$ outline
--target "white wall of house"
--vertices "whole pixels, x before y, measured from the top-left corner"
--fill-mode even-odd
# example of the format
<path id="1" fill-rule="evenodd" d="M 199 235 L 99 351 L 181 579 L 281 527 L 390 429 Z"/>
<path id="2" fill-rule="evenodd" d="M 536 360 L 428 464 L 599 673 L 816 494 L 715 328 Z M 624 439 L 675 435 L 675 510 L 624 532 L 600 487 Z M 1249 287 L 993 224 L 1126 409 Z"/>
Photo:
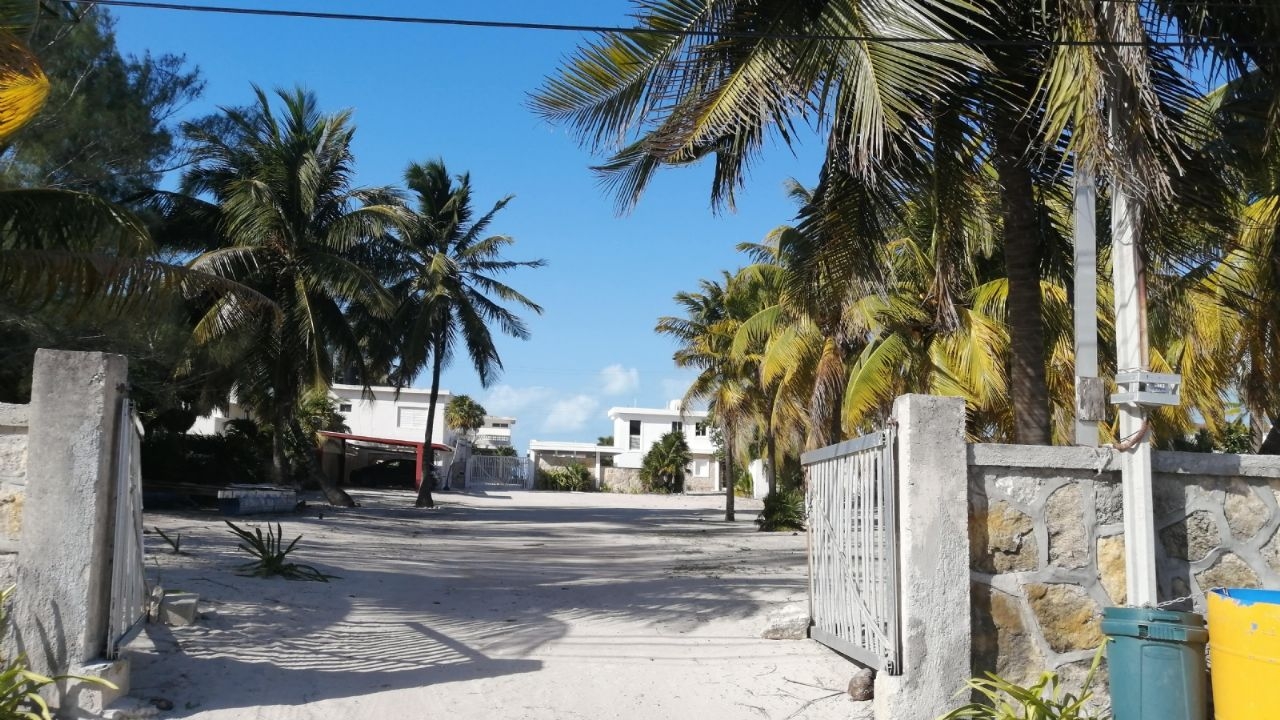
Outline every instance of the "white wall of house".
<path id="1" fill-rule="evenodd" d="M 362 386 L 334 384 L 330 392 L 337 400 L 339 413 L 344 416 L 352 434 L 409 441 L 423 441 L 430 400 L 430 389 L 402 388 L 397 396 L 395 388 L 376 386 L 372 388 L 372 397 L 366 397 Z M 454 442 L 453 433 L 445 426 L 444 409 L 452 396 L 447 390 L 441 390 L 437 398 L 432 441 L 452 446 Z"/>
<path id="2" fill-rule="evenodd" d="M 398 397 L 395 388 L 376 386 L 372 388 L 372 397 L 365 397 L 363 386 L 334 384 L 331 389 L 331 395 L 352 434 L 373 437 L 412 441 L 423 441 L 430 398 L 430 390 L 410 388 L 400 389 Z M 188 433 L 208 435 L 223 433 L 228 419 L 248 418 L 248 414 L 233 398 L 228 412 L 216 411 L 210 415 L 197 419 Z M 447 390 L 441 390 L 438 396 L 433 431 L 433 442 L 453 446 L 455 442 L 454 434 L 446 426 L 443 410 L 452 396 Z"/>
<path id="3" fill-rule="evenodd" d="M 484 425 L 476 430 L 475 446 L 479 448 L 499 448 L 512 446 L 512 429 L 516 423 L 516 418 L 505 416 L 486 416 Z"/>
<path id="4" fill-rule="evenodd" d="M 719 469 L 714 457 L 715 448 L 710 436 L 710 428 L 705 411 L 680 411 L 680 400 L 672 400 L 666 408 L 614 407 L 607 414 L 613 422 L 614 446 L 620 451 L 615 457 L 614 463 L 617 467 L 640 468 L 646 452 L 664 435 L 678 428 L 684 433 L 692 461 L 688 470 L 686 484 L 698 487 L 719 488 Z"/>

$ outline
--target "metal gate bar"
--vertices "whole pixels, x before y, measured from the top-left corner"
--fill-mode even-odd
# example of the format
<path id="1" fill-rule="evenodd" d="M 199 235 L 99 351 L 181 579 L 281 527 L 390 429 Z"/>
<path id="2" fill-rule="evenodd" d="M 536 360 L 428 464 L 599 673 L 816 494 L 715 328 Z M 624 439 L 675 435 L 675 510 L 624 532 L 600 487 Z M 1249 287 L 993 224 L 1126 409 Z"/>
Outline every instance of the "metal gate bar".
<path id="1" fill-rule="evenodd" d="M 809 547 L 811 637 L 837 651 L 891 675 L 901 674 L 898 590 L 895 454 L 895 432 L 891 428 L 804 454 L 802 460 L 808 483 L 807 504 Z"/>

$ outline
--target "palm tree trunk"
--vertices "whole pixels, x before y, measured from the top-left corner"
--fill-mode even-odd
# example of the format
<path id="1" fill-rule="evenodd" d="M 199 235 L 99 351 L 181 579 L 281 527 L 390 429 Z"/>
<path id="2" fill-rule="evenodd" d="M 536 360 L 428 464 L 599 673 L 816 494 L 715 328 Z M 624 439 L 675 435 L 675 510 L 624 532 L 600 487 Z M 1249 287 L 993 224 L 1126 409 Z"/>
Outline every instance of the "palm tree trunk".
<path id="1" fill-rule="evenodd" d="M 321 489 L 328 503 L 333 506 L 340 507 L 356 507 L 356 503 L 345 491 L 338 486 L 337 482 L 324 473 L 317 458 L 314 447 L 306 447 L 304 451 L 305 460 L 309 476 Z M 305 438 L 305 433 L 295 419 L 291 428 L 298 438 Z"/>
<path id="2" fill-rule="evenodd" d="M 765 470 L 768 488 L 768 495 L 773 496 L 777 491 L 777 479 L 775 462 L 776 452 L 776 441 L 770 429 L 766 439 L 766 447 Z"/>
<path id="3" fill-rule="evenodd" d="M 285 428 L 284 424 L 277 418 L 272 433 L 272 448 L 271 479 L 274 484 L 282 487 L 293 484 L 289 481 L 289 469 L 287 456 L 285 448 Z"/>
<path id="4" fill-rule="evenodd" d="M 735 521 L 735 505 L 736 477 L 734 471 L 733 447 L 732 434 L 727 426 L 723 429 L 726 475 L 725 521 L 730 522 Z"/>
<path id="5" fill-rule="evenodd" d="M 1030 143 L 1029 131 L 1020 117 L 999 113 L 993 129 L 996 136 L 993 162 L 1002 188 L 1001 201 L 1004 236 L 1004 255 L 1008 284 L 1006 314 L 1010 337 L 1010 396 L 1014 419 L 1015 441 L 1021 444 L 1050 444 L 1049 396 L 1045 368 L 1045 351 L 1040 284 L 1041 239 L 1038 230 L 1038 217 L 1032 173 L 1025 156 Z"/>
<path id="6" fill-rule="evenodd" d="M 433 439 L 435 412 L 438 396 L 443 363 L 443 339 L 439 337 L 434 343 L 433 354 L 432 383 L 425 432 L 423 452 L 423 477 L 416 501 L 414 506 L 431 508 L 435 506 L 431 493 L 431 486 L 434 479 L 434 469 L 435 455 Z"/>

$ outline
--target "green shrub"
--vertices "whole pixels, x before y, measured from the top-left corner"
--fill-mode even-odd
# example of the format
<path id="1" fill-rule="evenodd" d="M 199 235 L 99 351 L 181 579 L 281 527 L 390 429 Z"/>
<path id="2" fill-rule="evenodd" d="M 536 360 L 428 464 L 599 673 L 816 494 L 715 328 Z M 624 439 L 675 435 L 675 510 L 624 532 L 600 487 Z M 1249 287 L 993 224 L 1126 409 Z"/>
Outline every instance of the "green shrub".
<path id="1" fill-rule="evenodd" d="M 290 580 L 306 580 L 326 582 L 337 576 L 328 575 L 311 566 L 286 562 L 288 554 L 292 552 L 302 536 L 295 538 L 287 547 L 283 547 L 281 526 L 277 522 L 274 532 L 268 522 L 268 532 L 265 538 L 259 528 L 251 532 L 225 520 L 232 532 L 247 544 L 238 544 L 240 549 L 253 556 L 257 559 L 240 567 L 241 574 L 260 577 L 280 576 Z"/>
<path id="2" fill-rule="evenodd" d="M 183 483 L 216 486 L 241 483 L 255 483 L 268 481 L 265 472 L 270 454 L 270 444 L 257 435 L 239 430 L 222 435 L 191 435 L 158 431 L 147 434 L 143 439 L 141 450 L 144 483 Z"/>
<path id="3" fill-rule="evenodd" d="M 748 469 L 740 464 L 735 464 L 734 471 L 735 478 L 734 489 L 736 497 L 751 498 L 754 494 L 754 485 L 753 480 Z"/>
<path id="4" fill-rule="evenodd" d="M 765 498 L 763 509 L 756 521 L 761 531 L 782 531 L 805 530 L 805 501 L 803 493 L 791 489 L 778 491 Z"/>
<path id="5" fill-rule="evenodd" d="M 586 466 L 579 463 L 572 463 L 566 466 L 546 469 L 539 472 L 539 484 L 542 489 L 557 491 L 589 491 L 594 490 L 594 484 L 592 476 Z"/>
<path id="6" fill-rule="evenodd" d="M 1063 691 L 1061 679 L 1057 672 L 1045 671 L 1033 685 L 1020 686 L 991 673 L 982 678 L 971 678 L 962 694 L 966 695 L 975 692 L 983 697 L 984 701 L 967 704 L 942 716 L 939 720 L 960 720 L 966 718 L 985 720 L 1107 720 L 1109 713 L 1094 715 L 1085 706 L 1092 696 L 1092 685 L 1105 651 L 1100 647 L 1084 680 L 1079 696 Z"/>

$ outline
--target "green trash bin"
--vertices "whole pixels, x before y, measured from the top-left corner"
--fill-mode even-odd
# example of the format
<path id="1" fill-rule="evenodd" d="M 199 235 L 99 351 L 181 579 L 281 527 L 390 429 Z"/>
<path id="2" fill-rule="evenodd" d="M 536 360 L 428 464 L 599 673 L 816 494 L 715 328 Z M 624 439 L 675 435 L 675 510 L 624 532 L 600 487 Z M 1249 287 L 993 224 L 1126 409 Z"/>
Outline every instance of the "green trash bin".
<path id="1" fill-rule="evenodd" d="M 1104 611 L 1102 630 L 1107 636 L 1107 652 L 1113 720 L 1204 720 L 1207 716 L 1207 671 L 1205 649 L 1208 636 L 1203 617 L 1197 614 L 1144 608 L 1107 607 Z"/>

